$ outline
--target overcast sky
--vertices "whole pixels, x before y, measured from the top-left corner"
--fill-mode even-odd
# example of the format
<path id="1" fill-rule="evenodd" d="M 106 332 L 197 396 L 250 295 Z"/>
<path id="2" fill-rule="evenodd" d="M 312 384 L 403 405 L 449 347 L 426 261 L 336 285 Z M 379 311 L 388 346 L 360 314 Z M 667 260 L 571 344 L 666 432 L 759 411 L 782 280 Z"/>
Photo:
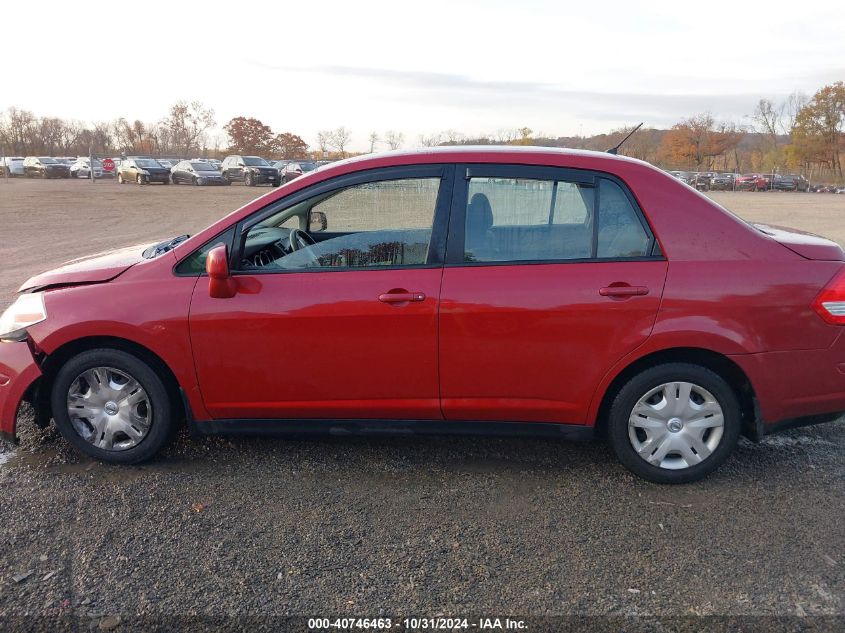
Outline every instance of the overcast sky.
<path id="1" fill-rule="evenodd" d="M 157 1 L 126 2 L 9 0 L 3 3 L 0 78 L 0 110 L 14 105 L 45 115 L 92 121 L 124 117 L 156 122 L 176 100 L 199 100 L 213 108 L 219 125 L 238 115 L 258 117 L 276 132 L 291 131 L 316 146 L 316 131 L 343 125 L 353 132 L 353 149 L 364 150 L 370 131 L 401 130 L 411 146 L 420 134 L 453 129 L 472 135 L 525 126 L 549 136 L 593 134 L 644 120 L 648 126 L 668 126 L 682 118 L 708 110 L 719 119 L 743 122 L 761 96 L 778 100 L 796 89 L 810 94 L 823 84 L 845 79 L 845 10 L 841 2 L 649 1 L 548 2 L 537 0 L 475 2 L 330 0 L 277 2 Z"/>

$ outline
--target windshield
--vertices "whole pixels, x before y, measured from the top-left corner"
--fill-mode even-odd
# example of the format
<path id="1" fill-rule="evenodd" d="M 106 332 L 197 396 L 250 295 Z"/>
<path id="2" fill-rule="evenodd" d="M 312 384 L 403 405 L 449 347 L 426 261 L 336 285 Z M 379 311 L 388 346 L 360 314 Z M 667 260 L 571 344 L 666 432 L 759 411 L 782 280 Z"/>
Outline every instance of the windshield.
<path id="1" fill-rule="evenodd" d="M 258 157 L 252 157 L 248 156 L 244 157 L 244 161 L 245 165 L 250 166 L 269 166 L 268 162 L 262 158 Z"/>
<path id="2" fill-rule="evenodd" d="M 192 162 L 191 165 L 195 171 L 216 171 L 215 166 L 209 163 L 199 162 Z"/>
<path id="3" fill-rule="evenodd" d="M 299 164 L 303 172 L 306 172 L 311 171 L 316 169 L 317 167 L 316 163 L 312 162 L 303 162 Z"/>
<path id="4" fill-rule="evenodd" d="M 40 159 L 39 157 L 39 161 L 44 164 L 56 164 L 59 162 L 54 159 L 45 157 L 41 157 Z"/>
<path id="5" fill-rule="evenodd" d="M 142 168 L 151 168 L 162 167 L 156 160 L 148 159 L 139 159 L 135 161 L 137 165 Z"/>

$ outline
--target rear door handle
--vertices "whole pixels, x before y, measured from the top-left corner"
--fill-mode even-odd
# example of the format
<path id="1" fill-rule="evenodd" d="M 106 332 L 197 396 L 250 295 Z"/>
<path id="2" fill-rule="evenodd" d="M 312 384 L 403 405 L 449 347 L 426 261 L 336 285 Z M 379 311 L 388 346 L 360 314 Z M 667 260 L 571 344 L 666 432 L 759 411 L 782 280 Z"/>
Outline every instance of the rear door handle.
<path id="1" fill-rule="evenodd" d="M 601 288 L 599 291 L 599 295 L 614 298 L 620 298 L 636 296 L 643 296 L 648 294 L 649 290 L 647 287 L 643 286 L 617 285 L 612 285 L 610 286 Z"/>
<path id="2" fill-rule="evenodd" d="M 398 290 L 385 293 L 379 295 L 378 300 L 384 303 L 396 303 L 419 302 L 424 301 L 426 297 L 424 293 L 418 292 L 398 291 Z"/>

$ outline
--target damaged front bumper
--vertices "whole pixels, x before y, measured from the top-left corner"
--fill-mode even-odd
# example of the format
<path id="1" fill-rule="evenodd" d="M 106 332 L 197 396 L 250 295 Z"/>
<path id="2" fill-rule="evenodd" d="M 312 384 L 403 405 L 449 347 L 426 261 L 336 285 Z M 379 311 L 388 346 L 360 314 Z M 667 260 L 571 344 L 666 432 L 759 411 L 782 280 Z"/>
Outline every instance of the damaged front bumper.
<path id="1" fill-rule="evenodd" d="M 42 375 L 40 368 L 33 355 L 28 343 L 24 342 L 0 342 L 0 438 L 12 442 L 16 442 L 16 422 L 19 406 L 32 386 Z"/>

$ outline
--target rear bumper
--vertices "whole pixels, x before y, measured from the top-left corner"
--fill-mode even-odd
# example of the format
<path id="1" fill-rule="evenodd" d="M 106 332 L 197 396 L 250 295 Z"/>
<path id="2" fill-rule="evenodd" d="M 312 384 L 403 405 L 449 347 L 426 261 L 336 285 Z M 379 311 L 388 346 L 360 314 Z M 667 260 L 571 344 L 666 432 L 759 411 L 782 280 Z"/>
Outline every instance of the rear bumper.
<path id="1" fill-rule="evenodd" d="M 836 341 L 830 348 L 822 350 L 806 350 L 738 355 L 729 357 L 749 376 L 759 407 L 760 436 L 794 427 L 826 422 L 836 419 L 845 409 L 845 333 L 841 332 Z"/>
<path id="2" fill-rule="evenodd" d="M 27 342 L 6 343 L 2 342 L 0 346 L 0 437 L 14 442 L 18 407 L 27 391 L 41 375 L 41 370 L 33 357 Z"/>

